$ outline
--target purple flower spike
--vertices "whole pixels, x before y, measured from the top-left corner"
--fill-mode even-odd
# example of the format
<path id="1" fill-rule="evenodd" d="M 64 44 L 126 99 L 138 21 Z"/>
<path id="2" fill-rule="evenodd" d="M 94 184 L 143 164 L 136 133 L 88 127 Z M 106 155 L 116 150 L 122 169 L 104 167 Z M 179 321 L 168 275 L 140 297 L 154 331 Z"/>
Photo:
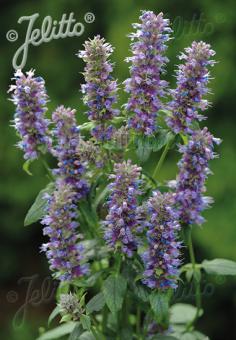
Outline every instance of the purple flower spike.
<path id="1" fill-rule="evenodd" d="M 130 257 L 133 255 L 133 251 L 137 248 L 137 242 L 134 233 L 135 233 L 138 222 L 136 214 L 137 202 L 137 198 L 141 193 L 139 189 L 140 180 L 139 180 L 141 169 L 135 165 L 132 165 L 130 159 L 126 162 L 114 164 L 114 174 L 110 175 L 110 177 L 113 181 L 110 185 L 111 194 L 108 203 L 108 214 L 103 224 L 105 232 L 105 239 L 107 244 L 113 249 L 115 249 L 120 246 L 123 253 Z"/>
<path id="2" fill-rule="evenodd" d="M 58 169 L 54 170 L 54 173 L 62 177 L 66 183 L 70 184 L 73 188 L 73 189 L 77 194 L 77 199 L 84 197 L 88 191 L 88 186 L 87 182 L 83 178 L 85 171 L 85 161 L 81 160 L 78 152 L 78 148 L 80 141 L 80 135 L 79 130 L 77 126 L 76 119 L 75 115 L 76 111 L 69 108 L 65 108 L 64 106 L 59 106 L 55 111 L 52 116 L 52 120 L 55 125 L 55 129 L 53 130 L 53 134 L 56 139 L 56 145 L 53 149 L 53 154 L 57 157 L 58 161 Z"/>
<path id="3" fill-rule="evenodd" d="M 146 220 L 148 248 L 142 255 L 142 259 L 145 267 L 143 283 L 153 289 L 159 289 L 164 290 L 170 288 L 176 288 L 177 286 L 178 268 L 180 264 L 179 255 L 179 248 L 181 247 L 181 243 L 177 241 L 177 233 L 180 227 L 178 220 L 178 214 L 174 208 L 174 203 L 173 194 L 169 193 L 162 194 L 157 190 L 148 201 L 146 207 L 147 220 Z"/>
<path id="4" fill-rule="evenodd" d="M 98 35 L 94 37 L 94 39 L 86 41 L 84 45 L 85 50 L 79 52 L 78 56 L 83 59 L 86 64 L 84 75 L 86 83 L 82 85 L 82 92 L 84 95 L 83 99 L 85 104 L 89 107 L 88 118 L 98 124 L 92 132 L 92 135 L 98 140 L 110 140 L 112 133 L 112 126 L 107 122 L 119 114 L 119 110 L 113 108 L 113 106 L 117 101 L 117 91 L 118 89 L 116 80 L 113 80 L 111 74 L 113 70 L 112 64 L 109 59 L 109 58 L 113 51 L 113 47 L 104 41 L 106 40 Z"/>
<path id="5" fill-rule="evenodd" d="M 182 154 L 182 159 L 178 162 L 179 174 L 176 181 L 176 190 L 175 199 L 179 209 L 181 223 L 186 224 L 196 224 L 200 225 L 204 222 L 204 218 L 200 214 L 204 209 L 208 208 L 209 204 L 213 201 L 210 197 L 204 197 L 203 194 L 205 191 L 205 182 L 209 174 L 211 173 L 208 166 L 210 160 L 216 157 L 213 151 L 214 143 L 219 144 L 221 139 L 214 138 L 208 131 L 206 127 L 204 129 L 193 132 L 187 145 L 180 146 L 179 150 Z"/>
<path id="6" fill-rule="evenodd" d="M 39 151 L 38 146 L 46 146 L 49 150 L 51 146 L 51 140 L 48 129 L 49 120 L 45 118 L 45 113 L 47 109 L 46 104 L 48 100 L 48 97 L 46 93 L 45 84 L 44 80 L 40 77 L 35 77 L 33 69 L 25 74 L 21 71 L 17 70 L 13 79 L 15 79 L 15 85 L 12 84 L 8 92 L 12 92 L 12 100 L 16 106 L 16 112 L 14 118 L 14 126 L 22 139 L 18 144 L 19 148 L 23 150 L 25 159 L 34 159 L 38 157 Z"/>
<path id="7" fill-rule="evenodd" d="M 133 42 L 131 45 L 131 49 L 133 56 L 126 59 L 127 62 L 131 62 L 130 73 L 131 77 L 124 82 L 126 92 L 130 93 L 130 97 L 126 105 L 126 109 L 133 114 L 129 121 L 129 127 L 146 135 L 151 135 L 156 131 L 157 127 L 156 125 L 157 113 L 163 106 L 160 99 L 165 96 L 165 89 L 167 85 L 167 81 L 161 80 L 161 76 L 164 72 L 164 65 L 168 62 L 168 58 L 164 55 L 167 48 L 166 42 L 170 39 L 168 34 L 171 32 L 168 19 L 163 19 L 163 13 L 156 15 L 150 11 L 144 11 L 140 17 L 141 23 L 132 25 L 137 31 L 129 36 Z"/>
<path id="8" fill-rule="evenodd" d="M 167 117 L 167 124 L 175 133 L 184 132 L 191 133 L 191 124 L 195 121 L 200 121 L 204 119 L 204 117 L 198 113 L 198 110 L 205 111 L 209 104 L 208 101 L 202 98 L 210 91 L 207 86 L 209 81 L 209 75 L 208 66 L 214 66 L 214 61 L 210 58 L 216 54 L 210 47 L 209 45 L 201 41 L 202 42 L 193 42 L 191 47 L 185 49 L 185 53 L 182 53 L 179 57 L 180 60 L 184 60 L 185 64 L 179 65 L 177 71 L 177 88 L 170 91 L 173 99 L 169 104 L 168 108 L 171 112 L 171 117 Z"/>
<path id="9" fill-rule="evenodd" d="M 80 277 L 88 273 L 88 265 L 84 263 L 83 258 L 84 248 L 78 243 L 80 236 L 76 231 L 78 224 L 76 221 L 77 216 L 76 193 L 72 191 L 72 187 L 62 181 L 57 181 L 57 187 L 54 193 L 50 196 L 44 198 L 48 200 L 47 215 L 43 218 L 42 223 L 45 226 L 43 230 L 44 235 L 48 235 L 51 240 L 47 243 L 42 245 L 42 251 L 45 251 L 50 264 L 50 269 L 57 274 L 56 277 L 62 281 L 70 281 L 75 278 Z"/>

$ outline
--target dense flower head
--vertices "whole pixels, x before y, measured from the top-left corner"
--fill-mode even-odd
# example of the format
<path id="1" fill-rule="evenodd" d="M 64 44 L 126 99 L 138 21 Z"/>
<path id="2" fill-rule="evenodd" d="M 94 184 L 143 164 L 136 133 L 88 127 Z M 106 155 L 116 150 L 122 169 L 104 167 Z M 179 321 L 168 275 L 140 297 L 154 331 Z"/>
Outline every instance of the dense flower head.
<path id="1" fill-rule="evenodd" d="M 128 63 L 131 62 L 130 71 L 130 78 L 125 81 L 125 91 L 131 94 L 125 108 L 133 114 L 129 121 L 129 126 L 139 132 L 150 135 L 156 131 L 156 123 L 157 113 L 163 106 L 160 99 L 165 95 L 165 89 L 168 83 L 160 78 L 164 71 L 164 65 L 168 62 L 168 58 L 164 55 L 167 48 L 166 42 L 169 40 L 169 34 L 171 30 L 169 26 L 169 19 L 164 19 L 162 13 L 156 15 L 151 11 L 144 11 L 140 17 L 141 23 L 132 25 L 137 31 L 129 36 L 133 42 L 131 45 L 132 56 L 126 59 Z"/>
<path id="2" fill-rule="evenodd" d="M 105 235 L 104 235 L 106 242 L 112 249 L 116 249 L 117 247 L 121 247 L 121 251 L 129 257 L 133 256 L 133 251 L 137 248 L 137 244 L 135 234 L 138 223 L 136 213 L 138 195 L 141 194 L 139 187 L 140 183 L 140 178 L 139 180 L 141 169 L 137 166 L 132 164 L 130 160 L 119 163 L 114 164 L 114 174 L 110 175 L 112 182 L 110 185 L 110 191 L 111 191 L 108 203 L 108 214 L 105 221 L 103 223 Z"/>
<path id="3" fill-rule="evenodd" d="M 92 133 L 95 138 L 99 140 L 107 140 L 111 138 L 112 132 L 112 126 L 106 122 L 110 120 L 115 116 L 119 114 L 119 110 L 112 107 L 117 101 L 117 89 L 118 91 L 117 83 L 111 75 L 113 68 L 112 64 L 109 59 L 109 58 L 113 51 L 113 47 L 104 41 L 106 40 L 98 35 L 84 43 L 84 50 L 79 52 L 78 56 L 83 59 L 86 64 L 84 75 L 86 83 L 82 85 L 82 92 L 84 95 L 83 99 L 85 104 L 89 107 L 88 118 L 98 124 L 92 132 Z"/>
<path id="4" fill-rule="evenodd" d="M 84 310 L 81 305 L 77 295 L 70 292 L 69 294 L 61 294 L 60 296 L 60 300 L 58 306 L 61 314 L 64 315 L 70 316 L 71 320 L 76 321 L 78 321 L 83 313 L 85 311 Z"/>
<path id="5" fill-rule="evenodd" d="M 94 141 L 90 140 L 86 140 L 86 141 L 81 138 L 79 143 L 77 147 L 77 153 L 81 160 L 83 162 L 96 167 L 97 168 L 103 168 L 104 165 L 107 159 L 107 154 L 104 153 Z"/>
<path id="6" fill-rule="evenodd" d="M 213 153 L 214 143 L 219 144 L 221 139 L 214 138 L 205 127 L 204 129 L 194 131 L 191 135 L 187 144 L 180 146 L 179 150 L 182 154 L 182 157 L 178 164 L 179 172 L 176 182 L 176 195 L 175 199 L 179 209 L 181 223 L 186 224 L 191 224 L 195 223 L 200 225 L 204 222 L 204 218 L 200 215 L 203 210 L 207 208 L 212 201 L 212 199 L 208 197 L 204 197 L 203 194 L 205 191 L 205 182 L 209 174 L 211 173 L 209 169 L 209 161 L 217 156 Z"/>
<path id="7" fill-rule="evenodd" d="M 177 286 L 178 268 L 180 264 L 179 253 L 179 248 L 181 247 L 181 243 L 177 241 L 177 233 L 180 227 L 178 220 L 178 215 L 177 211 L 174 207 L 173 193 L 163 193 L 156 191 L 146 204 L 146 214 L 147 218 L 145 222 L 147 230 L 147 250 L 142 255 L 142 259 L 145 267 L 143 283 L 153 289 L 160 289 L 164 290 L 170 288 L 176 288 Z"/>
<path id="8" fill-rule="evenodd" d="M 208 67 L 214 65 L 214 61 L 210 58 L 216 54 L 210 47 L 210 45 L 201 41 L 199 42 L 193 42 L 191 46 L 185 49 L 185 53 L 182 53 L 179 57 L 180 60 L 184 60 L 185 63 L 178 66 L 177 73 L 177 87 L 175 90 L 171 90 L 172 100 L 169 104 L 168 107 L 171 112 L 171 116 L 167 118 L 167 123 L 172 130 L 176 133 L 183 132 L 191 132 L 191 124 L 195 121 L 200 121 L 205 117 L 198 113 L 199 110 L 204 111 L 208 107 L 209 103 L 204 97 L 209 91 L 208 87 L 209 79 L 209 74 Z"/>
<path id="9" fill-rule="evenodd" d="M 50 149 L 51 141 L 48 130 L 49 120 L 45 118 L 45 113 L 47 109 L 46 104 L 48 100 L 48 97 L 46 93 L 45 84 L 44 80 L 40 77 L 35 77 L 33 69 L 25 74 L 20 70 L 16 70 L 14 79 L 16 84 L 11 86 L 8 92 L 12 92 L 12 100 L 16 106 L 16 112 L 14 118 L 14 126 L 22 139 L 18 144 L 19 148 L 23 150 L 25 159 L 34 159 L 38 157 L 39 150 L 39 146 L 45 146 Z"/>
<path id="10" fill-rule="evenodd" d="M 57 274 L 56 277 L 62 281 L 69 281 L 75 278 L 80 277 L 88 273 L 88 265 L 83 262 L 84 247 L 78 243 L 80 236 L 77 231 L 78 226 L 78 222 L 76 222 L 77 217 L 77 208 L 76 204 L 77 200 L 77 194 L 73 191 L 73 187 L 61 180 L 58 180 L 56 184 L 56 188 L 52 195 L 46 195 L 45 199 L 47 199 L 47 213 L 41 223 L 45 226 L 43 230 L 44 235 L 48 235 L 50 239 L 48 243 L 42 245 L 42 251 L 45 251 L 50 264 L 50 269 Z"/>
<path id="11" fill-rule="evenodd" d="M 75 113 L 77 112 L 69 108 L 65 108 L 64 106 L 59 106 L 55 111 L 52 116 L 52 120 L 56 127 L 53 130 L 53 135 L 56 140 L 56 144 L 53 150 L 53 154 L 57 157 L 58 161 L 58 169 L 54 170 L 54 173 L 60 176 L 64 179 L 66 183 L 72 185 L 77 194 L 78 199 L 85 196 L 88 190 L 88 185 L 86 181 L 83 177 L 86 168 L 84 159 L 82 160 L 78 152 L 78 146 L 81 139 L 78 127 L 77 126 Z"/>

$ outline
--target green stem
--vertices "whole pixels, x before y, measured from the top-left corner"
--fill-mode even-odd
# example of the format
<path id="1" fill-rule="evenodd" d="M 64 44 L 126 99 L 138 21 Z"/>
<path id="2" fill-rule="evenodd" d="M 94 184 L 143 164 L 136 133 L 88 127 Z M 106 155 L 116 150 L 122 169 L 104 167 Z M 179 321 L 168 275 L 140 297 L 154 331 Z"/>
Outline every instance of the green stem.
<path id="1" fill-rule="evenodd" d="M 200 314 L 201 306 L 201 296 L 200 281 L 194 277 L 195 291 L 195 304 L 196 302 L 197 311 L 195 316 L 193 320 L 188 327 L 189 328 L 196 322 Z M 188 235 L 188 242 L 190 259 L 192 264 L 193 272 L 195 272 L 196 268 L 196 263 L 193 245 L 192 240 L 191 230 L 189 230 Z"/>
<path id="2" fill-rule="evenodd" d="M 140 332 L 141 327 L 140 329 L 141 315 L 141 311 L 139 306 L 137 307 L 136 322 L 136 331 L 137 337 L 138 339 L 142 338 L 139 336 L 141 335 Z"/>
<path id="3" fill-rule="evenodd" d="M 91 331 L 94 336 L 96 340 L 100 340 L 100 339 L 97 333 L 96 332 L 95 328 L 92 326 L 91 329 Z"/>
<path id="4" fill-rule="evenodd" d="M 108 310 L 106 306 L 105 306 L 103 310 L 102 325 L 102 330 L 103 334 L 106 334 L 107 321 L 108 315 Z"/>
<path id="5" fill-rule="evenodd" d="M 121 266 L 122 258 L 120 254 L 117 254 L 116 261 L 116 275 L 118 276 L 120 273 Z"/>
<path id="6" fill-rule="evenodd" d="M 41 154 L 41 160 L 44 167 L 49 177 L 53 182 L 54 180 L 54 178 L 50 169 L 46 161 Z"/>
<path id="7" fill-rule="evenodd" d="M 162 166 L 168 152 L 172 142 L 172 140 L 170 140 L 166 145 L 161 156 L 155 169 L 153 173 L 152 178 L 154 178 L 155 179 Z"/>

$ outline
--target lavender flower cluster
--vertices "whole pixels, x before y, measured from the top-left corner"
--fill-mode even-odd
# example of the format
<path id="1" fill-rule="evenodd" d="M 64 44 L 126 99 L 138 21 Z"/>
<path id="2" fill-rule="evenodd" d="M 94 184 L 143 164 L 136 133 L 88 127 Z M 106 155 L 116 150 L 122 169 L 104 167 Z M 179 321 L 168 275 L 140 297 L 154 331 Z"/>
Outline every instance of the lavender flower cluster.
<path id="1" fill-rule="evenodd" d="M 39 153 L 38 146 L 46 146 L 49 150 L 51 146 L 51 139 L 48 130 L 49 120 L 44 116 L 47 109 L 46 105 L 48 98 L 46 93 L 44 80 L 40 77 L 34 77 L 34 71 L 32 70 L 25 74 L 20 70 L 16 70 L 14 79 L 16 84 L 11 86 L 8 92 L 12 92 L 12 100 L 16 106 L 16 112 L 14 118 L 14 125 L 22 140 L 18 144 L 19 148 L 23 150 L 25 159 L 34 159 L 38 157 Z"/>
<path id="2" fill-rule="evenodd" d="M 77 200 L 85 196 L 88 191 L 88 184 L 83 177 L 86 169 L 84 160 L 82 161 L 80 156 L 78 152 L 78 147 L 81 139 L 75 116 L 76 111 L 69 108 L 66 109 L 64 106 L 59 106 L 55 111 L 52 116 L 52 121 L 55 125 L 55 128 L 53 130 L 53 135 L 56 140 L 56 144 L 53 149 L 53 153 L 58 160 L 58 169 L 54 170 L 54 174 L 58 175 L 64 179 L 64 181 L 72 186 L 77 195 Z"/>
<path id="3" fill-rule="evenodd" d="M 178 213 L 174 206 L 175 201 L 172 193 L 162 193 L 156 190 L 146 204 L 146 220 L 142 222 L 147 229 L 147 238 L 148 246 L 146 251 L 142 254 L 142 258 L 145 269 L 143 282 L 149 287 L 153 289 L 160 289 L 164 290 L 170 288 L 177 288 L 178 268 L 180 264 L 179 255 L 179 250 L 181 246 L 181 243 L 177 241 L 177 233 L 180 228 L 180 225 L 178 221 Z"/>
<path id="4" fill-rule="evenodd" d="M 180 146 L 179 150 L 182 154 L 182 157 L 178 164 L 179 172 L 176 183 L 176 195 L 175 199 L 179 208 L 180 216 L 180 220 L 182 223 L 187 225 L 192 224 L 202 224 L 205 219 L 201 216 L 201 212 L 208 207 L 212 200 L 211 198 L 202 196 L 205 191 L 205 182 L 210 172 L 208 165 L 210 160 L 216 157 L 215 153 L 213 152 L 214 144 L 220 144 L 220 139 L 213 137 L 208 131 L 206 127 L 202 130 L 197 130 L 193 132 L 187 145 Z"/>
<path id="5" fill-rule="evenodd" d="M 169 26 L 169 19 L 164 19 L 162 13 L 156 15 L 150 11 L 144 11 L 140 17 L 141 23 L 132 25 L 137 31 L 129 36 L 133 42 L 131 45 L 132 57 L 126 58 L 127 62 L 131 62 L 130 71 L 131 78 L 125 80 L 125 91 L 131 94 L 126 107 L 127 111 L 133 113 L 129 121 L 129 127 L 140 133 L 147 135 L 153 134 L 157 128 L 157 113 L 163 106 L 161 99 L 165 94 L 165 89 L 167 85 L 166 81 L 161 79 L 161 76 L 164 72 L 164 65 L 168 62 L 168 58 L 164 54 L 167 47 L 166 43 L 169 39 L 169 34 L 171 30 Z"/>
<path id="6" fill-rule="evenodd" d="M 113 49 L 111 45 L 105 42 L 105 39 L 95 35 L 94 39 L 85 42 L 84 46 L 85 50 L 79 52 L 78 56 L 83 59 L 86 64 L 84 75 L 86 83 L 82 85 L 82 92 L 84 95 L 83 99 L 85 104 L 89 107 L 88 118 L 96 123 L 95 127 L 92 131 L 92 135 L 98 140 L 104 141 L 110 139 L 112 135 L 113 129 L 112 125 L 108 125 L 109 120 L 118 115 L 120 111 L 112 107 L 117 101 L 117 91 L 118 89 L 116 80 L 113 80 L 111 73 L 113 70 L 112 63 L 108 60 L 113 51 Z"/>
<path id="7" fill-rule="evenodd" d="M 108 177 L 114 181 L 110 185 L 111 194 L 109 198 L 108 207 L 108 214 L 103 224 L 104 228 L 104 235 L 107 245 L 113 249 L 120 247 L 123 253 L 130 257 L 133 255 L 133 251 L 137 249 L 137 242 L 135 236 L 135 232 L 138 224 L 136 216 L 137 198 L 141 193 L 139 188 L 140 182 L 140 173 L 141 169 L 135 165 L 133 165 L 130 160 L 126 162 L 114 164 L 114 173 Z"/>
<path id="8" fill-rule="evenodd" d="M 48 199 L 47 211 L 47 215 L 43 218 L 42 223 L 44 225 L 43 234 L 49 236 L 50 240 L 48 243 L 42 245 L 42 251 L 45 251 L 50 264 L 50 268 L 52 271 L 56 271 L 57 278 L 62 281 L 70 281 L 75 278 L 83 276 L 88 273 L 88 265 L 83 262 L 83 254 L 84 250 L 83 246 L 78 243 L 80 236 L 77 231 L 79 223 L 75 221 L 78 216 L 77 211 L 77 195 L 71 186 L 60 179 L 57 183 L 56 189 L 52 195 L 46 195 L 45 199 Z"/>
<path id="9" fill-rule="evenodd" d="M 176 133 L 182 132 L 189 133 L 192 131 L 192 124 L 205 118 L 199 114 L 199 110 L 205 110 L 208 106 L 208 101 L 202 98 L 208 93 L 209 72 L 207 66 L 213 66 L 215 62 L 210 58 L 216 54 L 210 47 L 210 45 L 202 42 L 193 42 L 191 47 L 186 48 L 184 53 L 179 56 L 179 59 L 185 61 L 185 63 L 178 66 L 177 73 L 177 88 L 170 91 L 173 99 L 169 104 L 168 108 L 172 114 L 166 120 L 169 127 Z"/>

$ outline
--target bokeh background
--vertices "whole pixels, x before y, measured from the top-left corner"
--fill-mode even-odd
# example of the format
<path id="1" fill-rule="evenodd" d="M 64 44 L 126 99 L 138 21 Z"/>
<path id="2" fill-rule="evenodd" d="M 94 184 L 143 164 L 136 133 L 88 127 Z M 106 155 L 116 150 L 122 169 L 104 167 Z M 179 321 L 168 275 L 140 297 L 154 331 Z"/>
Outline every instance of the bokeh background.
<path id="1" fill-rule="evenodd" d="M 39 28 L 44 17 L 49 14 L 56 20 L 60 19 L 63 13 L 75 13 L 76 20 L 85 24 L 85 32 L 81 37 L 68 38 L 54 41 L 37 47 L 30 46 L 25 70 L 35 68 L 37 74 L 45 78 L 50 99 L 49 112 L 61 103 L 77 109 L 79 122 L 86 120 L 79 90 L 82 78 L 83 63 L 75 55 L 87 38 L 101 33 L 116 49 L 112 59 L 116 63 L 115 75 L 121 83 L 128 75 L 128 66 L 123 60 L 128 55 L 129 41 L 127 35 L 131 30 L 131 23 L 136 22 L 141 9 L 149 9 L 157 12 L 161 11 L 170 18 L 175 32 L 168 51 L 169 62 L 167 78 L 174 87 L 173 71 L 177 62 L 176 55 L 194 40 L 204 40 L 211 43 L 216 52 L 217 63 L 212 73 L 212 94 L 210 98 L 213 104 L 207 113 L 207 124 L 214 135 L 223 139 L 223 143 L 219 148 L 220 158 L 212 162 L 213 175 L 208 182 L 208 193 L 216 199 L 213 208 L 205 213 L 207 221 L 203 227 L 194 229 L 194 237 L 198 260 L 220 257 L 236 260 L 236 162 L 235 113 L 236 101 L 236 0 L 134 0 L 54 0 L 20 1 L 2 0 L 0 15 L 1 35 L 0 58 L 1 106 L 0 125 L 0 180 L 1 184 L 0 195 L 0 288 L 0 339 L 27 340 L 35 339 L 41 326 L 45 326 L 48 315 L 54 306 L 53 292 L 55 288 L 50 280 L 47 262 L 43 254 L 39 253 L 39 248 L 43 240 L 41 226 L 37 224 L 27 227 L 23 226 L 24 216 L 38 192 L 47 182 L 42 165 L 36 162 L 32 168 L 33 176 L 29 177 L 22 169 L 22 153 L 13 146 L 18 141 L 10 124 L 14 112 L 14 106 L 8 99 L 7 91 L 13 74 L 12 59 L 18 47 L 24 42 L 27 23 L 17 24 L 18 17 L 40 13 L 35 26 Z M 199 328 L 213 340 L 236 339 L 236 278 L 224 278 L 210 277 L 209 281 L 215 291 L 204 298 L 205 315 L 199 323 Z M 176 169 L 174 156 L 170 155 L 160 174 L 160 179 L 170 179 L 174 177 Z M 16 29 L 19 34 L 18 40 L 12 44 L 6 38 L 6 33 L 11 29 Z M 84 23 L 84 15 L 88 12 L 92 12 L 96 19 L 92 24 Z M 152 161 L 156 162 L 159 154 L 152 156 Z M 121 92 L 120 103 L 126 100 Z M 145 164 L 148 168 L 154 164 Z"/>

